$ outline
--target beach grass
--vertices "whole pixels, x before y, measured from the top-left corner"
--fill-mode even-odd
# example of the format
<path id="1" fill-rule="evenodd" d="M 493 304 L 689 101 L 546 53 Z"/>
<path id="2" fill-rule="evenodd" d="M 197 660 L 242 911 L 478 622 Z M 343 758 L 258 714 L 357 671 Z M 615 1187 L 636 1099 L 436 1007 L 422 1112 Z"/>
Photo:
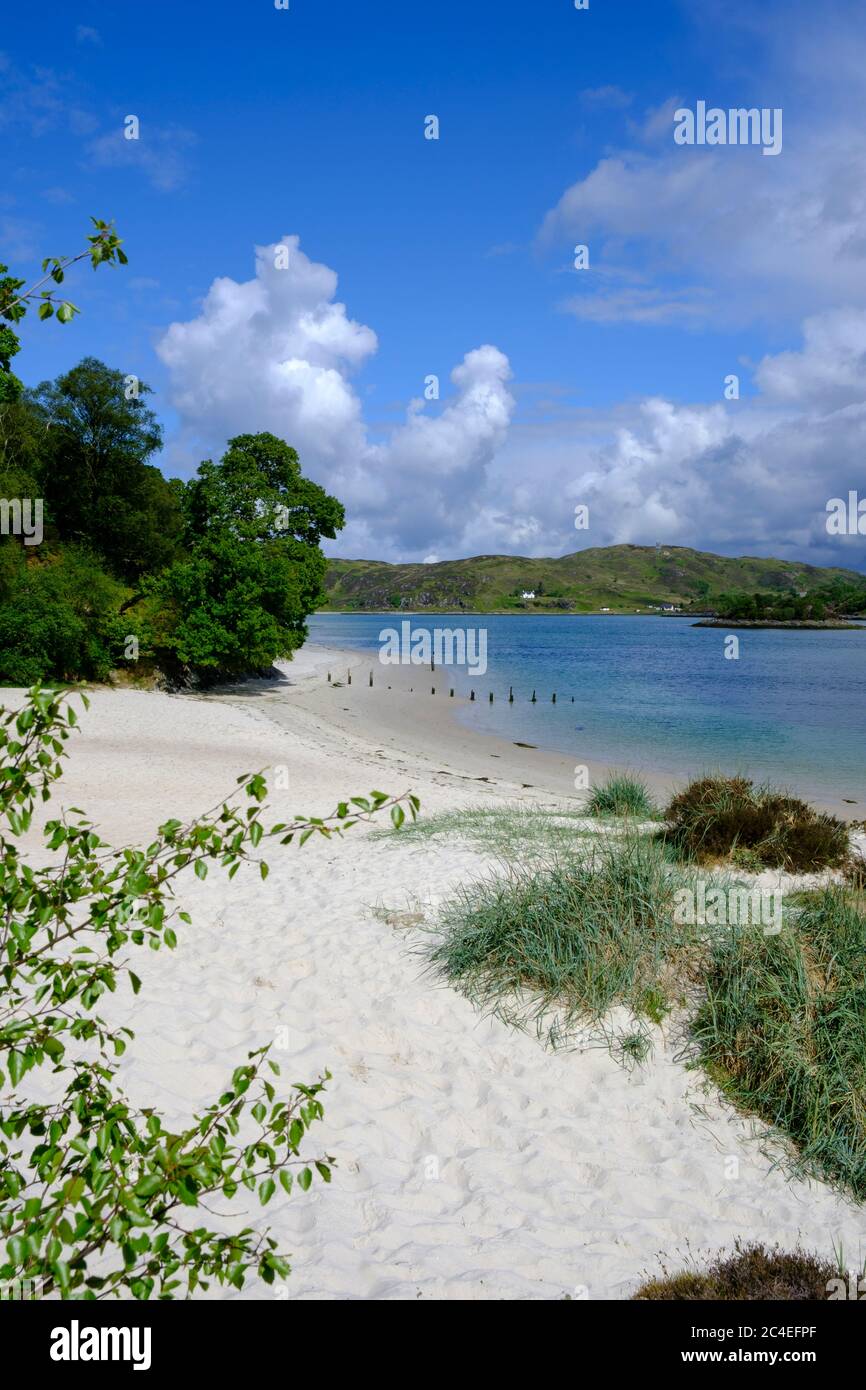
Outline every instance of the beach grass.
<path id="1" fill-rule="evenodd" d="M 585 813 L 597 817 L 635 817 L 647 820 L 655 818 L 659 813 L 644 781 L 633 774 L 625 772 L 610 775 L 604 782 L 592 788 L 584 806 Z"/>
<path id="2" fill-rule="evenodd" d="M 439 938 L 430 955 L 432 966 L 483 1010 L 517 1027 L 532 1028 L 551 1045 L 565 1044 L 577 1029 L 612 1042 L 605 1018 L 614 1007 L 623 1006 L 638 1023 L 657 1022 L 684 999 L 684 984 L 704 946 L 699 929 L 674 921 L 675 893 L 693 881 L 690 871 L 671 863 L 664 846 L 644 835 L 600 838 L 580 855 L 571 853 L 539 868 L 517 864 L 505 872 L 462 887 L 443 909 Z M 631 1028 L 616 1039 L 617 1051 L 633 1060 L 642 1060 L 646 1052 Z"/>
<path id="3" fill-rule="evenodd" d="M 420 817 L 414 822 L 400 828 L 400 837 L 424 840 L 439 836 L 452 836 L 481 851 L 507 859 L 550 858 L 574 846 L 575 839 L 595 839 L 601 833 L 589 826 L 584 812 L 545 808 L 522 804 L 505 803 L 497 806 L 472 807 Z M 375 832 L 378 836 L 394 833 L 385 829 Z"/>
<path id="4" fill-rule="evenodd" d="M 792 1165 L 804 1173 L 842 1187 L 862 1202 L 866 1194 L 866 916 L 850 893 L 835 885 L 805 896 L 798 911 L 788 914 L 783 932 L 769 937 L 751 927 L 733 928 L 713 941 L 702 1001 L 691 1026 L 702 1064 L 721 1090 L 742 1111 L 755 1114 L 782 1133 L 797 1149 Z"/>

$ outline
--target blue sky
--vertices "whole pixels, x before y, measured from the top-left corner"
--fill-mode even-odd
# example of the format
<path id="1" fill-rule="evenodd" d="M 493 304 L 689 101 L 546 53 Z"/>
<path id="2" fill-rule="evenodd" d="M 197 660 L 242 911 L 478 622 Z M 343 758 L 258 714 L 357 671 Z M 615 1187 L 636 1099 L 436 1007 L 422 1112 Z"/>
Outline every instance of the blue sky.
<path id="1" fill-rule="evenodd" d="M 861 128 L 866 23 L 855 5 L 591 2 L 582 12 L 569 0 L 441 0 L 433 6 L 386 0 L 291 0 L 288 12 L 260 0 L 191 6 L 150 1 L 142 7 L 50 3 L 8 16 L 0 72 L 0 256 L 23 276 L 44 256 L 78 248 L 90 213 L 116 219 L 131 261 L 125 270 L 78 271 L 68 293 L 84 312 L 69 326 L 27 324 L 17 370 L 32 385 L 91 353 L 150 382 L 167 435 L 162 467 L 185 476 L 232 432 L 270 427 L 298 446 L 305 469 L 345 500 L 350 520 L 335 553 L 418 559 L 494 550 L 551 553 L 618 541 L 671 543 L 866 567 L 866 537 L 827 537 L 825 501 L 866 483 L 862 461 L 866 332 L 866 183 Z M 697 103 L 784 109 L 784 150 L 772 159 L 755 147 L 686 149 L 673 145 L 673 109 Z M 293 272 L 276 282 L 263 252 L 288 236 Z M 575 503 L 590 505 L 590 531 L 573 531 Z M 441 378 L 441 401 L 420 401 L 429 373 Z M 575 243 L 590 245 L 590 270 L 573 269 Z M 123 141 L 124 116 L 140 119 L 140 140 Z M 740 376 L 740 400 L 723 399 L 727 374 Z M 440 118 L 439 141 L 424 140 L 424 116 Z"/>

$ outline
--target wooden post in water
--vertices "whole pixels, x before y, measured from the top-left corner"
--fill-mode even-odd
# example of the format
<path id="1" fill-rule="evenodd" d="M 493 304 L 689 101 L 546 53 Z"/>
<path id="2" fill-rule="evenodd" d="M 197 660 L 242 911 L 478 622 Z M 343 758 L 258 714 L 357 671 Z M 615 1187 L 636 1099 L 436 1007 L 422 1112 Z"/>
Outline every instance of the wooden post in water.
<path id="1" fill-rule="evenodd" d="M 454 696 L 454 689 L 450 687 L 449 692 L 449 697 L 453 698 Z"/>
<path id="2" fill-rule="evenodd" d="M 373 674 L 372 669 L 369 674 L 369 687 L 372 688 L 373 686 Z"/>
<path id="3" fill-rule="evenodd" d="M 347 671 L 347 684 L 351 686 L 352 680 L 351 675 L 351 671 Z"/>
<path id="4" fill-rule="evenodd" d="M 552 703 L 555 704 L 556 702 L 556 695 L 555 691 L 552 695 Z"/>
<path id="5" fill-rule="evenodd" d="M 531 699 L 531 703 L 536 703 L 536 693 L 534 689 L 532 695 Z"/>
<path id="6" fill-rule="evenodd" d="M 475 698 L 475 694 L 474 690 L 470 690 L 470 701 L 474 702 Z"/>
<path id="7" fill-rule="evenodd" d="M 435 687 L 431 687 L 431 695 L 435 696 L 436 690 L 435 692 Z"/>
<path id="8" fill-rule="evenodd" d="M 489 694 L 489 702 L 493 704 L 494 696 L 492 690 Z"/>
<path id="9" fill-rule="evenodd" d="M 331 674 L 329 671 L 327 674 L 327 679 L 328 683 L 331 683 Z"/>
<path id="10" fill-rule="evenodd" d="M 513 691 L 513 687 L 509 687 L 509 703 L 513 703 L 514 701 Z"/>

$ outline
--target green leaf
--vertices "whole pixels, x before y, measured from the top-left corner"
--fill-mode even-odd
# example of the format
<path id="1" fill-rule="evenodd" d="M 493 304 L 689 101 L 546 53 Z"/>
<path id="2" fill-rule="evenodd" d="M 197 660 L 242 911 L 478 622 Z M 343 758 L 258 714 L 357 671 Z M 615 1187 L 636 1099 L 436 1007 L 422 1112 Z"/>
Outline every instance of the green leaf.
<path id="1" fill-rule="evenodd" d="M 65 1192 L 66 1199 L 69 1204 L 73 1205 L 78 1202 L 85 1189 L 85 1182 L 84 1178 L 80 1176 L 69 1180 L 66 1185 Z"/>
<path id="2" fill-rule="evenodd" d="M 135 1192 L 137 1196 L 146 1197 L 151 1196 L 160 1191 L 164 1184 L 164 1179 L 160 1176 L 155 1174 L 146 1177 L 137 1183 L 135 1187 Z"/>
<path id="3" fill-rule="evenodd" d="M 23 1265 L 27 1258 L 28 1250 L 27 1243 L 22 1237 L 14 1237 L 7 1241 L 6 1248 L 11 1260 L 14 1265 Z"/>

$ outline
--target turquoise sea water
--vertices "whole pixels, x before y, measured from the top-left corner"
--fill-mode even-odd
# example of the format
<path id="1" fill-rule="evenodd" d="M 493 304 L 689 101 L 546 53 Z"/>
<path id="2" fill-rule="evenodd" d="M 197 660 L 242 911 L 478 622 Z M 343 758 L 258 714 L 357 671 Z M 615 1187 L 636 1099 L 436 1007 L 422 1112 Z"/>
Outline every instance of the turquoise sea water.
<path id="1" fill-rule="evenodd" d="M 694 628 L 691 619 L 646 617 L 437 616 L 402 613 L 394 616 L 322 614 L 310 619 L 310 641 L 378 653 L 381 632 L 410 618 L 413 629 L 486 628 L 488 672 L 475 676 L 451 667 L 446 681 L 463 695 L 474 687 L 477 703 L 460 710 L 459 717 L 468 727 L 575 756 L 575 762 L 593 761 L 679 774 L 719 768 L 786 783 L 816 795 L 850 798 L 860 804 L 851 814 L 863 816 L 866 802 L 866 632 L 732 630 L 739 639 L 739 660 L 724 659 L 725 630 Z M 508 686 L 514 687 L 515 704 L 507 704 Z M 539 703 L 529 702 L 534 687 Z"/>

